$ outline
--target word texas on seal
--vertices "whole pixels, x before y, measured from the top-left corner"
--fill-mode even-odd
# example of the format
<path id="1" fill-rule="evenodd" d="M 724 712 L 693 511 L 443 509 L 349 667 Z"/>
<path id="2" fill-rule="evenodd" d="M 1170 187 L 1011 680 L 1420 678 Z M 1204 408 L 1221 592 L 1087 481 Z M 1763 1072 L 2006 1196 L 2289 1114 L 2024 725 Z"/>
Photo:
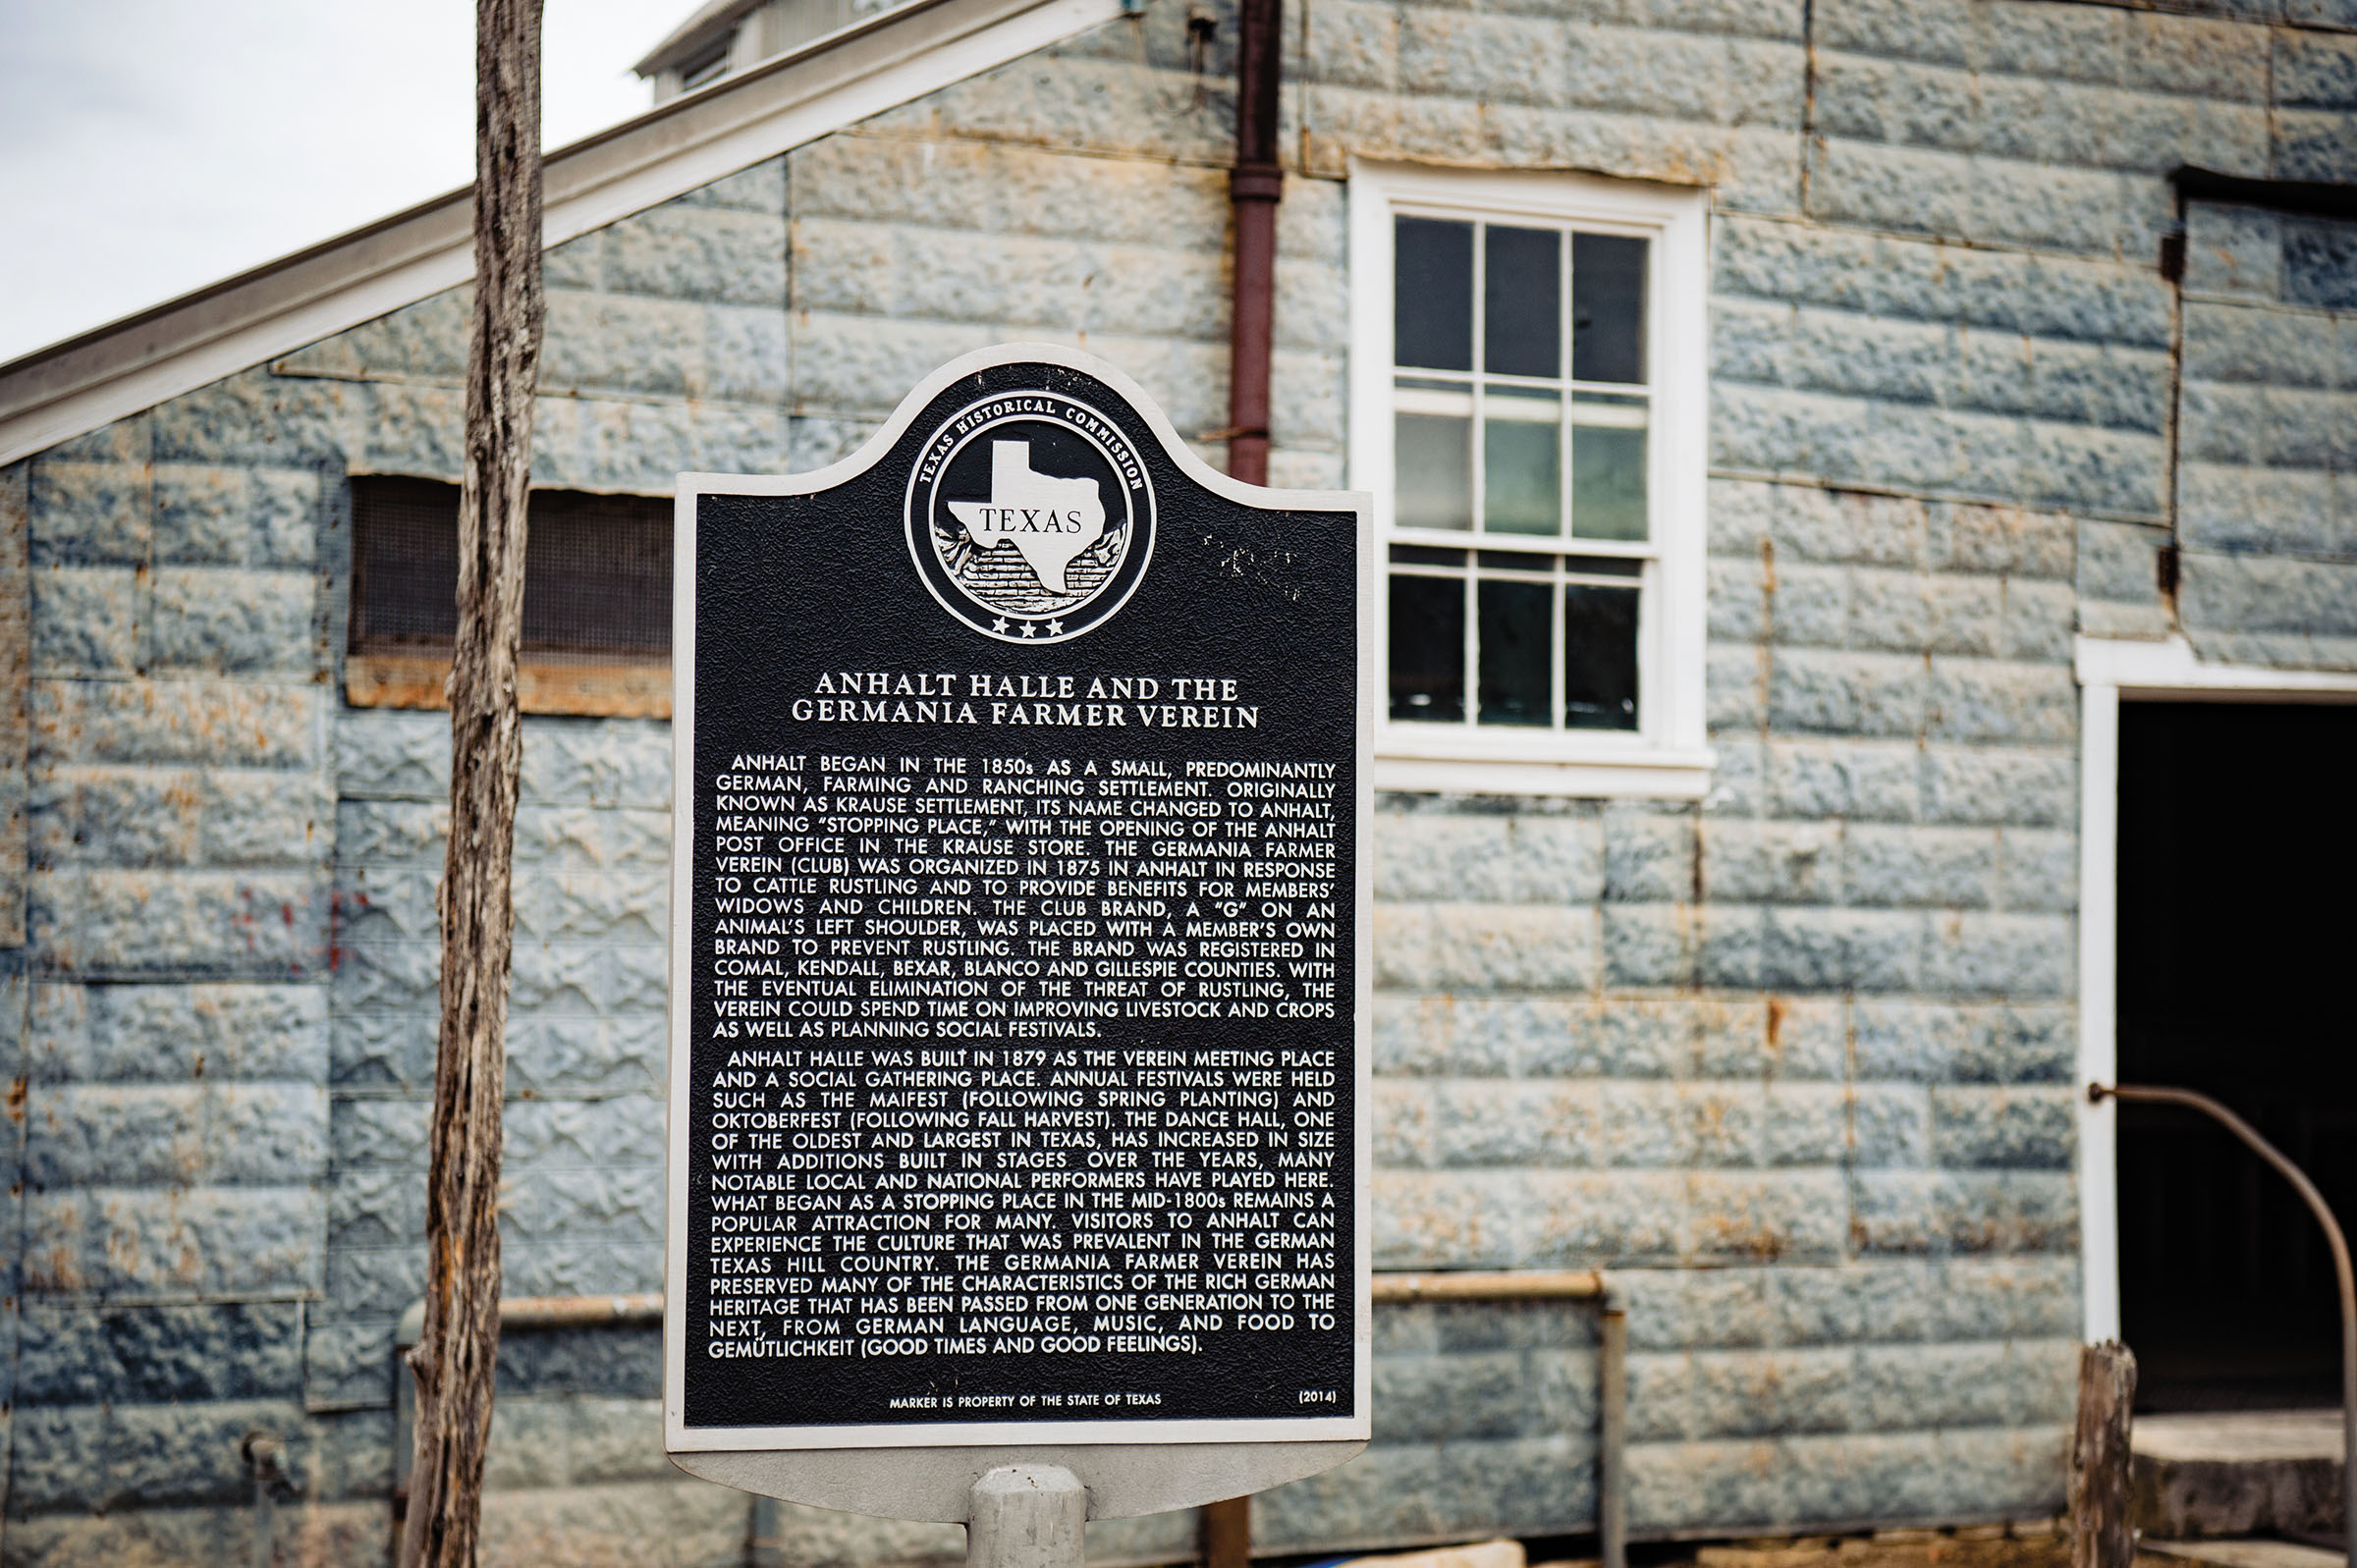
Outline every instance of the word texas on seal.
<path id="1" fill-rule="evenodd" d="M 1039 392 L 986 397 L 949 416 L 930 436 L 910 479 L 904 512 L 910 555 L 929 591 L 944 608 L 977 631 L 1010 642 L 1057 642 L 1080 636 L 1121 611 L 1149 567 L 1154 545 L 1155 498 L 1144 464 L 1127 435 L 1111 419 L 1075 397 Z"/>

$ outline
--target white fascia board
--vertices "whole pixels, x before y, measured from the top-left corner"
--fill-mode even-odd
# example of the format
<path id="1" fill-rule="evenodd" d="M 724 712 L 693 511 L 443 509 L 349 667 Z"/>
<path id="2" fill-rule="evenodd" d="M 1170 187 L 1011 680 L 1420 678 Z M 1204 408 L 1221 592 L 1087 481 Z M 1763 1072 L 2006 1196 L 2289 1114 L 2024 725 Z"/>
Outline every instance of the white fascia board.
<path id="1" fill-rule="evenodd" d="M 2164 641 L 2082 637 L 2075 638 L 2074 661 L 2078 682 L 2085 687 L 2108 687 L 2131 694 L 2150 693 L 2180 701 L 2199 701 L 2214 697 L 2231 701 L 2235 693 L 2281 702 L 2357 700 L 2357 673 L 2203 663 L 2183 634 L 2173 634 Z"/>
<path id="2" fill-rule="evenodd" d="M 1121 0 L 920 0 L 850 27 L 548 156 L 544 176 L 544 243 L 552 246 L 900 105 L 1053 45 L 1122 15 Z M 472 276 L 471 189 L 464 189 L 0 368 L 0 463 L 10 462 L 467 281 Z"/>
<path id="3" fill-rule="evenodd" d="M 1708 795 L 1715 755 L 1710 749 L 1633 751 L 1623 757 L 1602 754 L 1574 757 L 1411 755 L 1386 749 L 1379 732 L 1370 772 L 1375 790 L 1394 791 L 1614 798 L 1699 799 Z"/>

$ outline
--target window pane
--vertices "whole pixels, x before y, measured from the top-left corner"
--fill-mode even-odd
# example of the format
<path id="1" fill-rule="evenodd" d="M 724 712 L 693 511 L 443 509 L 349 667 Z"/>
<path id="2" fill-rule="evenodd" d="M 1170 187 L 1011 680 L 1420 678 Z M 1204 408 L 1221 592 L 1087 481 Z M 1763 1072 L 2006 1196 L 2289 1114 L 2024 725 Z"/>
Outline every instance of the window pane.
<path id="1" fill-rule="evenodd" d="M 1396 574 L 1390 581 L 1390 714 L 1394 720 L 1461 722 L 1464 716 L 1464 582 L 1462 578 Z"/>
<path id="2" fill-rule="evenodd" d="M 1575 426 L 1572 435 L 1572 532 L 1583 538 L 1639 541 L 1649 537 L 1646 505 L 1646 431 L 1642 428 Z"/>
<path id="3" fill-rule="evenodd" d="M 1471 367 L 1472 279 L 1472 226 L 1468 223 L 1402 217 L 1396 220 L 1395 258 L 1395 354 L 1398 365 L 1470 371 Z"/>
<path id="4" fill-rule="evenodd" d="M 1492 531 L 1551 535 L 1561 532 L 1561 400 L 1555 395 L 1492 388 L 1486 400 L 1484 427 L 1484 526 Z"/>
<path id="5" fill-rule="evenodd" d="M 1633 730 L 1638 726 L 1636 642 L 1639 590 L 1570 585 L 1564 589 L 1564 658 L 1565 725 L 1573 729 Z"/>
<path id="6" fill-rule="evenodd" d="M 1642 560 L 1627 558 L 1581 556 L 1563 557 L 1563 565 L 1566 571 L 1585 574 L 1632 577 L 1641 575 Z"/>
<path id="7" fill-rule="evenodd" d="M 1396 520 L 1399 526 L 1462 529 L 1471 527 L 1470 419 L 1456 416 L 1402 412 L 1396 415 L 1395 446 L 1396 477 Z"/>
<path id="8" fill-rule="evenodd" d="M 1491 227 L 1485 231 L 1485 287 L 1484 368 L 1495 374 L 1551 377 L 1561 374 L 1561 236 L 1557 232 Z"/>
<path id="9" fill-rule="evenodd" d="M 1552 664 L 1551 587 L 1545 583 L 1482 579 L 1478 584 L 1479 605 L 1480 719 L 1483 724 L 1548 726 Z"/>
<path id="10" fill-rule="evenodd" d="M 1582 234 L 1573 236 L 1573 377 L 1582 380 L 1639 383 L 1645 381 L 1643 326 L 1648 240 Z"/>

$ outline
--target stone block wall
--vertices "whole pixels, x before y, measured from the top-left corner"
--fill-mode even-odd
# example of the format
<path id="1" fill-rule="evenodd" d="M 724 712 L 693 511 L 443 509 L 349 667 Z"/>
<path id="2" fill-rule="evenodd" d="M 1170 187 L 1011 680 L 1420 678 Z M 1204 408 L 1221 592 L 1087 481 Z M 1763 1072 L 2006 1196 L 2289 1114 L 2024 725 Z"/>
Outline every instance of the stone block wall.
<path id="1" fill-rule="evenodd" d="M 628 1293 L 660 1281 L 663 1179 L 662 1086 L 668 948 L 669 752 L 667 727 L 641 722 L 528 720 L 517 838 L 517 927 L 510 1019 L 502 1257 L 511 1295 Z M 328 1288 L 310 1341 L 314 1398 L 371 1404 L 386 1401 L 396 1320 L 422 1293 L 425 1144 L 438 1014 L 439 928 L 433 893 L 441 872 L 448 809 L 449 722 L 441 713 L 350 710 L 338 721 L 337 959 L 330 1069 L 334 1124 L 329 1182 Z"/>
<path id="2" fill-rule="evenodd" d="M 778 468 L 786 452 L 783 163 L 775 158 L 559 246 L 546 259 L 547 328 L 533 444 L 533 483 L 548 487 L 668 495 L 679 471 L 766 471 Z M 335 454 L 339 471 L 457 478 L 464 422 L 464 376 L 471 288 L 443 293 L 185 398 L 207 422 L 276 432 L 273 441 L 305 443 Z"/>
<path id="3" fill-rule="evenodd" d="M 1233 8 L 1214 6 L 1220 24 L 1202 72 L 1191 71 L 1184 8 L 1152 4 L 1138 17 L 972 79 L 788 155 L 795 466 L 811 468 L 851 453 L 919 378 L 952 356 L 996 342 L 1047 339 L 1106 355 L 1142 383 L 1200 456 L 1220 467 L 1225 445 L 1204 439 L 1228 425 L 1228 169 L 1233 157 Z M 1273 371 L 1272 484 L 1336 488 L 1343 482 L 1347 322 L 1343 190 L 1333 183 L 1292 179 L 1280 209 Z"/>
<path id="4" fill-rule="evenodd" d="M 2171 297 L 2154 266 L 2174 161 L 2266 158 L 2265 29 L 2228 28 L 2241 69 L 2195 70 L 2215 24 L 2041 6 L 1941 8 L 1925 40 L 1887 12 L 1784 6 L 1315 5 L 1292 37 L 1277 367 L 1277 477 L 1331 485 L 1343 469 L 1348 156 L 1568 168 L 1715 185 L 1710 693 L 1718 784 L 1703 807 L 1391 797 L 1378 838 L 1378 1267 L 1608 1267 L 1632 1303 L 1635 1525 L 1646 1532 L 2038 1513 L 2056 1506 L 2078 1312 L 2071 1120 L 2077 707 L 2069 667 L 2086 529 L 2102 541 L 2091 594 L 2146 635 L 2165 624 L 2133 557 L 2166 518 Z M 797 458 L 846 452 L 920 368 L 974 344 L 1045 330 L 1123 361 L 1193 430 L 1220 422 L 1216 247 L 1172 254 L 1217 221 L 1224 143 L 1204 136 L 1178 39 L 1157 8 L 1142 23 L 980 78 L 790 157 L 795 295 L 846 356 L 897 346 L 885 393 L 796 360 Z M 1277 1550 L 1578 1529 L 1592 1520 L 1593 1336 L 1578 1310 L 1421 1308 L 1379 1315 L 1378 1445 L 1360 1462 L 1264 1499 L 1257 1539 Z M 2149 141 L 2027 151 L 1983 89 L 2042 97 L 2049 118 L 2142 112 Z M 1093 312 L 1103 267 L 1159 260 L 1162 299 L 1119 321 L 1183 323 L 1187 343 L 1134 343 Z M 1964 122 L 1899 125 L 1891 116 L 1929 92 L 1970 100 Z M 1151 259 L 1092 241 L 1177 235 Z M 993 288 L 930 258 L 972 255 Z"/>
<path id="5" fill-rule="evenodd" d="M 335 484 L 311 453 L 212 447 L 189 422 L 162 410 L 71 442 L 14 469 L 30 573 L 28 657 L 8 696 L 28 718 L 23 809 L 27 860 L 8 1030 L 21 1051 L 21 1224 L 9 1312 L 15 1336 L 5 1548 L 11 1560 L 44 1561 L 97 1513 L 199 1518 L 250 1495 L 237 1444 L 256 1427 L 301 1437 L 303 1320 L 324 1275 L 329 859 L 334 836 L 327 691 L 317 680 Z"/>
<path id="6" fill-rule="evenodd" d="M 2178 605 L 2186 634 L 2203 656 L 2223 662 L 2335 670 L 2357 669 L 2357 220 L 2196 201 L 2188 210 L 2178 533 L 2181 561 Z M 2357 104 L 2357 46 L 2340 54 L 2337 85 L 2316 81 L 2304 94 Z M 2304 82 L 2322 75 L 2310 61 Z"/>
<path id="7" fill-rule="evenodd" d="M 1909 740 L 1769 731 L 1747 787 L 1730 779 L 1701 810 L 1573 803 L 1544 814 L 1493 800 L 1391 799 L 1379 834 L 1378 1267 L 1606 1267 L 1629 1305 L 1634 1529 L 2035 1513 L 2052 1504 L 2069 1403 L 2079 1309 L 2072 1184 L 2068 752 L 1970 758 L 1967 791 L 1945 777 L 1957 765 Z M 1585 1452 L 1594 1370 L 1582 1354 L 1549 1437 Z M 1539 1435 L 1513 1429 L 1455 1432 L 1449 1446 L 1505 1457 Z M 1413 1374 L 1463 1390 L 1445 1333 Z M 1380 1401 L 1378 1423 L 1416 1429 L 1431 1400 Z M 2063 786 L 2012 792 L 1987 782 L 2026 766 Z M 1500 887 L 1499 867 L 1559 865 L 1561 880 Z M 1557 1523 L 1590 1517 L 1581 1491 Z"/>
<path id="8" fill-rule="evenodd" d="M 1717 781 L 1701 807 L 1392 797 L 1379 838 L 1378 1266 L 1606 1266 L 1631 1300 L 1637 1528 L 1653 1532 L 2040 1513 L 2056 1506 L 2080 1306 L 2073 1148 L 2077 766 L 2073 634 L 2159 638 L 2177 628 L 2157 557 L 2172 539 L 2175 342 L 2192 318 L 2158 263 L 2177 217 L 2168 173 L 2186 163 L 2257 178 L 2347 178 L 2346 22 L 2311 9 L 2085 7 L 2001 1 L 1458 6 L 1323 0 L 1289 20 L 1276 471 L 1283 483 L 1334 483 L 1343 461 L 1344 186 L 1351 156 L 1594 171 L 1714 188 L 1710 705 Z M 987 75 L 792 155 L 795 292 L 842 353 L 796 369 L 797 457 L 847 452 L 892 401 L 832 365 L 893 345 L 891 390 L 954 351 L 1043 330 L 1116 357 L 1196 429 L 1219 422 L 1215 250 L 1187 251 L 1220 195 L 1223 62 L 1197 89 L 1160 9 L 1143 22 Z M 1259 1539 L 1298 1549 L 1577 1527 L 1589 1519 L 1593 1362 L 1579 1314 L 1424 1308 L 1381 1315 L 1377 1448 L 1355 1465 L 1265 1498 Z M 1106 265 L 1159 260 L 1162 297 L 1114 321 L 1095 311 Z M 2313 595 L 2278 612 L 2311 633 L 2334 624 Z M 1129 342 L 1124 324 L 1169 322 L 1189 342 Z M 1158 238 L 1150 259 L 1091 242 Z"/>
<path id="9" fill-rule="evenodd" d="M 1 794 L 0 877 L 11 1047 L 25 1079 L 8 1331 L 14 1383 L 0 1561 L 242 1561 L 253 1527 L 241 1440 L 256 1429 L 286 1436 L 301 1496 L 280 1518 L 281 1548 L 307 1562 L 377 1561 L 388 1534 L 394 1468 L 394 1324 L 420 1290 L 425 1121 L 437 1012 L 435 912 L 450 742 L 444 715 L 348 710 L 338 681 L 349 580 L 349 474 L 387 472 L 457 478 L 467 298 L 460 289 L 200 390 L 0 472 L 0 524 L 17 531 L 16 622 L 0 614 L 0 675 L 9 675 L 9 627 L 30 622 L 9 698 L 29 714 L 29 772 L 0 729 Z M 669 757 L 663 725 L 547 720 L 526 726 L 505 1211 L 508 1280 L 516 1293 L 562 1294 L 659 1288 Z M 784 453 L 782 166 L 774 160 L 568 245 L 550 257 L 549 392 L 540 405 L 533 468 L 544 484 L 667 493 L 681 467 L 777 468 Z M 602 1534 L 650 1561 L 736 1563 L 750 1517 L 743 1496 L 681 1478 L 661 1457 L 656 1384 L 587 1381 L 521 1343 L 502 1413 L 492 1560 L 573 1560 Z M 28 845 L 30 874 L 8 871 L 7 843 Z"/>

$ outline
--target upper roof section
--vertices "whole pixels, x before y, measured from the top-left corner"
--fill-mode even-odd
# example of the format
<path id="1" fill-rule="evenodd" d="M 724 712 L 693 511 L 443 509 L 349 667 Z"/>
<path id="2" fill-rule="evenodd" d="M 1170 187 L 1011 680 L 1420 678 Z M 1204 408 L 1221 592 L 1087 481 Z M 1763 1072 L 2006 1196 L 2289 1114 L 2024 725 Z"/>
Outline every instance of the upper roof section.
<path id="1" fill-rule="evenodd" d="M 623 124 L 547 155 L 544 178 L 544 243 L 555 245 L 862 120 L 1063 40 L 1121 14 L 1121 0 L 907 0 L 894 9 L 866 16 Z M 462 189 L 0 366 L 0 463 L 9 462 L 459 284 L 472 277 L 471 189 Z"/>
<path id="2" fill-rule="evenodd" d="M 641 77 L 651 79 L 657 104 L 747 71 L 766 60 L 896 7 L 900 0 L 709 0 L 632 69 Z"/>
<path id="3" fill-rule="evenodd" d="M 649 78 L 698 57 L 713 44 L 728 39 L 746 16 L 765 7 L 771 0 L 708 0 L 631 68 L 638 77 Z"/>

